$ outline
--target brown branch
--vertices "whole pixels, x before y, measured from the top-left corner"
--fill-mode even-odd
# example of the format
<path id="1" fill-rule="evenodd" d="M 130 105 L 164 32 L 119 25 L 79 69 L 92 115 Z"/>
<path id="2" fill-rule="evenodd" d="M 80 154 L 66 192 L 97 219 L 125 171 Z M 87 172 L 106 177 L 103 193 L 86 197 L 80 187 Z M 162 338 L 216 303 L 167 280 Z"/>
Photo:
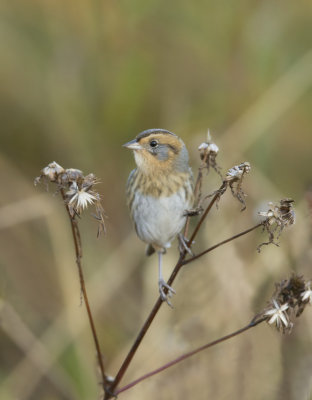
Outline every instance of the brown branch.
<path id="1" fill-rule="evenodd" d="M 252 231 L 260 227 L 261 226 L 263 226 L 263 222 L 261 222 L 254 226 L 229 238 L 222 241 L 214 245 L 198 254 L 186 260 L 182 261 L 182 264 L 183 266 L 188 264 L 201 257 L 204 255 L 220 246 L 225 244 L 240 237 L 247 234 Z"/>
<path id="2" fill-rule="evenodd" d="M 204 345 L 196 349 L 184 354 L 177 358 L 154 370 L 140 377 L 121 388 L 114 393 L 117 395 L 131 388 L 141 382 L 175 365 L 196 354 L 204 350 L 221 343 L 234 337 L 254 327 L 259 324 L 265 320 L 264 318 L 257 320 L 257 321 L 253 320 L 246 326 L 234 332 Z"/>
<path id="3" fill-rule="evenodd" d="M 60 191 L 70 220 L 72 231 L 75 249 L 76 259 L 76 263 L 78 268 L 81 290 L 85 304 L 93 337 L 96 349 L 100 369 L 103 388 L 105 387 L 106 381 L 104 365 L 100 349 L 99 343 L 93 318 L 91 310 L 88 299 L 85 283 L 82 266 L 81 260 L 82 256 L 82 250 L 80 233 L 77 221 L 74 216 L 71 215 L 66 199 L 63 188 Z"/>
<path id="4" fill-rule="evenodd" d="M 114 380 L 111 385 L 107 388 L 105 395 L 105 400 L 109 399 L 115 395 L 115 390 L 121 380 L 126 372 L 134 356 L 144 337 L 146 333 L 150 327 L 160 308 L 163 302 L 160 296 L 156 302 L 138 334 L 132 346 L 122 364 Z M 192 243 L 196 236 L 204 220 L 208 214 L 211 209 L 213 205 L 220 196 L 220 191 L 224 186 L 224 182 L 220 188 L 211 200 L 201 218 L 197 224 L 192 235 L 188 243 L 188 247 L 191 247 Z M 176 277 L 180 270 L 183 265 L 183 261 L 186 255 L 186 249 L 180 255 L 179 259 L 167 283 L 171 286 Z"/>
<path id="5" fill-rule="evenodd" d="M 221 186 L 215 193 L 212 199 L 208 205 L 206 209 L 202 215 L 201 218 L 197 224 L 188 242 L 188 247 L 190 248 L 192 244 L 192 243 L 196 236 L 200 228 L 206 217 L 210 211 L 215 202 L 217 201 L 220 196 L 220 194 L 225 187 L 226 186 L 226 182 L 223 182 Z"/>
<path id="6" fill-rule="evenodd" d="M 198 170 L 198 174 L 196 180 L 194 188 L 194 197 L 195 199 L 194 204 L 194 208 L 199 207 L 200 203 L 201 195 L 201 191 L 203 176 L 203 169 L 206 168 L 206 164 L 208 156 L 208 151 L 205 155 L 201 165 Z M 187 237 L 190 220 L 190 216 L 188 216 L 185 225 L 184 231 L 184 235 L 185 239 Z"/>

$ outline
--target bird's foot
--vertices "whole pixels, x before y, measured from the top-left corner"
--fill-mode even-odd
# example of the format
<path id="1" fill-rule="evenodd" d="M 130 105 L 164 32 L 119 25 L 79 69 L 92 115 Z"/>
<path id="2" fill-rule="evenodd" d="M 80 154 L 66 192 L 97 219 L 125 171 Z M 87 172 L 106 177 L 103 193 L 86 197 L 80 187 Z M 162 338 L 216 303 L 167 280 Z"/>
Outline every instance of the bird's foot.
<path id="1" fill-rule="evenodd" d="M 171 287 L 161 278 L 160 280 L 159 278 L 159 291 L 162 301 L 166 301 L 166 302 L 169 306 L 173 308 L 173 307 L 169 299 L 176 293 L 174 289 Z M 165 293 L 165 289 L 167 289 L 167 293 Z"/>
<path id="2" fill-rule="evenodd" d="M 178 235 L 179 245 L 179 250 L 181 255 L 184 251 L 185 251 L 191 255 L 192 256 L 194 256 L 194 254 L 188 245 L 188 241 L 181 233 Z M 193 244 L 194 242 L 190 243 Z"/>

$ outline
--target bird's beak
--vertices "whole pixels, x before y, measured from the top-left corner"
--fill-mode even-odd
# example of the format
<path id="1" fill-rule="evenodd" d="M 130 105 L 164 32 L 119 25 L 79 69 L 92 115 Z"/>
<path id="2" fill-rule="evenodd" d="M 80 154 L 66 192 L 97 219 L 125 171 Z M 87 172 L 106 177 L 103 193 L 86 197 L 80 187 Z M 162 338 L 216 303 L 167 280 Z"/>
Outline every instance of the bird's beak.
<path id="1" fill-rule="evenodd" d="M 125 147 L 132 150 L 141 150 L 143 147 L 138 143 L 136 139 L 133 140 L 128 142 L 123 145 L 123 147 Z"/>

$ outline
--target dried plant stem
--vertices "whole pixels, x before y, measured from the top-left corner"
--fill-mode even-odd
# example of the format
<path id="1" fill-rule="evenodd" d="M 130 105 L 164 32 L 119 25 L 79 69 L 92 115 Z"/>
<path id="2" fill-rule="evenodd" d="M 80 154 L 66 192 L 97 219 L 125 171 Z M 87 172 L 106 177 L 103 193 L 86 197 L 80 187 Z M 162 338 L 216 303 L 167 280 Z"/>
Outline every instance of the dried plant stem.
<path id="1" fill-rule="evenodd" d="M 86 308 L 93 337 L 96 349 L 103 387 L 105 387 L 106 383 L 105 370 L 98 339 L 94 322 L 87 294 L 81 261 L 82 257 L 82 249 L 80 232 L 78 226 L 75 216 L 72 217 L 69 208 L 67 204 L 63 188 L 60 191 L 70 220 L 72 231 L 75 249 L 76 259 L 76 263 L 78 268 L 81 290 L 84 301 Z"/>
<path id="2" fill-rule="evenodd" d="M 117 390 L 115 393 L 117 395 L 131 388 L 144 380 L 149 378 L 175 365 L 196 354 L 200 352 L 223 342 L 237 336 L 263 322 L 266 318 L 263 318 L 256 321 L 252 320 L 249 324 L 242 328 L 218 339 L 208 343 L 196 349 L 182 355 L 177 358 L 154 370 L 146 374 L 124 386 Z"/>
<path id="3" fill-rule="evenodd" d="M 195 207 L 198 207 L 200 203 L 201 195 L 201 191 L 203 176 L 203 169 L 205 168 L 208 155 L 208 152 L 205 156 L 203 161 L 201 165 L 198 170 L 198 174 L 196 180 L 194 189 Z M 189 226 L 190 220 L 190 216 L 188 216 L 185 224 L 184 233 L 184 237 L 187 237 Z"/>
<path id="4" fill-rule="evenodd" d="M 212 199 L 206 208 L 200 219 L 195 228 L 188 242 L 188 247 L 191 247 L 192 243 L 196 236 L 201 226 L 211 209 L 215 202 L 219 199 L 220 195 L 220 194 L 226 186 L 226 182 L 223 182 L 220 188 L 217 190 Z M 184 255 L 186 255 L 186 252 L 184 252 Z"/>
<path id="5" fill-rule="evenodd" d="M 263 222 L 261 222 L 254 226 L 229 238 L 222 241 L 214 245 L 200 253 L 186 260 L 182 261 L 182 264 L 183 266 L 188 264 L 199 258 L 218 247 L 223 245 L 242 236 L 247 234 L 254 230 L 255 230 L 260 227 L 263 226 Z"/>
<path id="6" fill-rule="evenodd" d="M 105 400 L 109 399 L 115 395 L 114 393 L 116 388 L 126 372 L 139 346 L 157 314 L 163 302 L 160 296 L 156 302 L 138 334 L 131 348 L 123 362 L 114 380 L 106 392 L 105 396 Z M 192 235 L 188 242 L 188 246 L 191 247 L 192 243 L 196 236 L 204 220 L 208 214 L 212 207 L 219 197 L 220 190 L 224 187 L 224 182 L 220 188 L 211 200 L 196 226 Z M 179 259 L 167 283 L 171 286 L 176 277 L 180 270 L 183 265 L 183 261 L 186 255 L 186 249 L 180 255 Z"/>

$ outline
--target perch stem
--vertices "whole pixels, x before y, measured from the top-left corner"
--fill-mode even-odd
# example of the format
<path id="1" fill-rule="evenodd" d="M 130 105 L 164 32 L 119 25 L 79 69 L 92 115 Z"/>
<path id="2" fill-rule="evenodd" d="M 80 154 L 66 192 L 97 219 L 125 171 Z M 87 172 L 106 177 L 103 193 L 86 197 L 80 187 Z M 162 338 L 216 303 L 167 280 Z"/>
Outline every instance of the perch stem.
<path id="1" fill-rule="evenodd" d="M 98 338 L 88 298 L 85 282 L 81 260 L 82 258 L 82 251 L 81 238 L 79 229 L 78 224 L 74 216 L 71 215 L 68 205 L 66 201 L 66 197 L 63 189 L 61 189 L 61 193 L 70 221 L 74 243 L 75 249 L 76 258 L 76 262 L 78 269 L 81 290 L 84 301 L 86 308 L 94 342 L 101 374 L 102 384 L 105 389 L 106 381 L 104 365 L 102 357 Z"/>
<path id="2" fill-rule="evenodd" d="M 171 361 L 160 367 L 142 376 L 117 390 L 115 395 L 117 395 L 131 388 L 144 380 L 149 378 L 175 365 L 196 354 L 213 346 L 217 345 L 238 335 L 254 327 L 260 323 L 264 321 L 264 319 L 260 319 L 256 321 L 251 321 L 248 325 L 238 330 L 213 341 L 184 354 Z"/>

